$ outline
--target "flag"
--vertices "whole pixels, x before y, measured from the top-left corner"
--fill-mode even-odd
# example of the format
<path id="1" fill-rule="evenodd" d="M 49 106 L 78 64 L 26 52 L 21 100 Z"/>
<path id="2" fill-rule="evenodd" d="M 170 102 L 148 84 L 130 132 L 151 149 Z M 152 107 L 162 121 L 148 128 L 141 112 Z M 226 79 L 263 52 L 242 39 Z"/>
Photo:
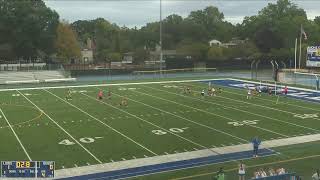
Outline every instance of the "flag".
<path id="1" fill-rule="evenodd" d="M 301 35 L 304 35 L 304 40 L 307 40 L 307 35 L 302 26 L 301 27 Z"/>

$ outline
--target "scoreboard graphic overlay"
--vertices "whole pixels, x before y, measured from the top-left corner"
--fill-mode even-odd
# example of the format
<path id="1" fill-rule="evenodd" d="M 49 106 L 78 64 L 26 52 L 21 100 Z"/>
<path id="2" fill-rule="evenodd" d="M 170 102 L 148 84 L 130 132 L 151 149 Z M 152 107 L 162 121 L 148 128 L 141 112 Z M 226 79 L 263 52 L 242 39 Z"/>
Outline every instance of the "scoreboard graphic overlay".
<path id="1" fill-rule="evenodd" d="M 53 178 L 54 176 L 55 166 L 55 162 L 53 161 L 1 161 L 1 177 L 8 178 L 12 177 L 19 178 L 19 177 L 24 178 Z"/>
<path id="2" fill-rule="evenodd" d="M 320 46 L 309 46 L 307 49 L 307 59 L 306 63 L 307 67 L 320 67 Z"/>

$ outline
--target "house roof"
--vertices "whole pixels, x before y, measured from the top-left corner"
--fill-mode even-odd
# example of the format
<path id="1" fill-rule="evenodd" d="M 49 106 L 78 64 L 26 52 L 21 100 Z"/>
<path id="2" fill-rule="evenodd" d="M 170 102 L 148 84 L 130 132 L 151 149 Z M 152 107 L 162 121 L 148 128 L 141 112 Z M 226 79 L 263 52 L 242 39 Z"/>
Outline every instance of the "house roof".
<path id="1" fill-rule="evenodd" d="M 214 39 L 212 40 L 210 40 L 209 43 L 217 43 L 221 44 L 222 43 L 218 40 Z"/>

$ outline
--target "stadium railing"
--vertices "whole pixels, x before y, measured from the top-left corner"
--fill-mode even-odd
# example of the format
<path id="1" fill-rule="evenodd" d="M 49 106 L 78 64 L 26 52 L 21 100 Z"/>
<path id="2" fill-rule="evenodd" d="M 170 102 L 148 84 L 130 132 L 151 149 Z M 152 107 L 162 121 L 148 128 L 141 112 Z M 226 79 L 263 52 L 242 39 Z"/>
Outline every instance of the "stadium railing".
<path id="1" fill-rule="evenodd" d="M 211 73 L 216 73 L 218 72 L 217 68 L 184 68 L 180 69 L 174 69 L 160 70 L 156 70 L 138 71 L 134 71 L 132 72 L 132 76 L 136 79 L 142 78 L 146 76 L 152 76 L 156 78 L 163 76 L 164 77 L 168 77 L 172 75 L 182 75 L 186 76 L 189 75 L 200 74 L 207 75 Z"/>

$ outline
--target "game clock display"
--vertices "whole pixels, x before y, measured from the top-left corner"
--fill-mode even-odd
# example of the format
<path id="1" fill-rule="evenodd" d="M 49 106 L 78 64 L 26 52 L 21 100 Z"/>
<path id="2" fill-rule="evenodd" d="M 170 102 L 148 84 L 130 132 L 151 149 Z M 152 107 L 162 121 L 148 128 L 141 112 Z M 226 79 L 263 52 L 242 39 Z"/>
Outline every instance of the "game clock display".
<path id="1" fill-rule="evenodd" d="M 35 177 L 42 178 L 53 178 L 54 176 L 55 165 L 54 161 L 2 161 L 1 164 L 1 177 L 10 178 L 10 177 L 14 177 L 19 178 L 17 177 L 26 178 L 37 178 Z"/>

